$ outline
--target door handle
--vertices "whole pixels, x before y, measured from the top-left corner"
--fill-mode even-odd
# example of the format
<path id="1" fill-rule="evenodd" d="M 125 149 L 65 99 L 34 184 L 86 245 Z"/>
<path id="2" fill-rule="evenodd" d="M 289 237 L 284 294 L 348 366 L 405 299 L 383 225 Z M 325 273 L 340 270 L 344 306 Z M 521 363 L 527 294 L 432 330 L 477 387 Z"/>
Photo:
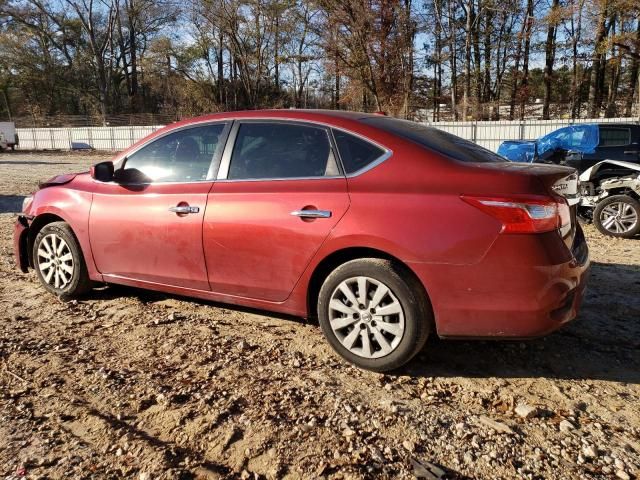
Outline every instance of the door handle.
<path id="1" fill-rule="evenodd" d="M 177 214 L 192 214 L 199 213 L 199 207 L 195 206 L 182 205 L 178 205 L 178 206 L 171 207 L 170 206 L 169 211 Z"/>
<path id="2" fill-rule="evenodd" d="M 640 151 L 636 150 L 627 150 L 629 151 L 624 151 L 624 154 L 627 155 L 631 155 L 640 153 Z"/>
<path id="3" fill-rule="evenodd" d="M 329 218 L 332 216 L 332 212 L 327 210 L 308 210 L 302 209 L 304 210 L 295 210 L 289 213 L 292 215 L 302 218 Z"/>

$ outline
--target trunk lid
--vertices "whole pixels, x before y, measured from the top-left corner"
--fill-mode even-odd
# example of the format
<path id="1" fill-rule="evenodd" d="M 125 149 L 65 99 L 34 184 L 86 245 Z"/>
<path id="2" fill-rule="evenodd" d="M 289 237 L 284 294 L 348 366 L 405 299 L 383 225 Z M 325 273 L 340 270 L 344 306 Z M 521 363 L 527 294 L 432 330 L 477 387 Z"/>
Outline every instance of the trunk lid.
<path id="1" fill-rule="evenodd" d="M 577 205 L 579 201 L 579 183 L 577 171 L 573 168 L 555 165 L 508 162 L 496 162 L 492 163 L 474 164 L 477 168 L 493 170 L 497 173 L 527 177 L 540 185 L 542 192 L 551 196 L 564 198 L 569 206 L 571 219 L 570 224 L 558 230 L 565 243 L 570 249 L 573 245 L 577 226 Z M 520 192 L 524 194 L 533 192 Z"/>

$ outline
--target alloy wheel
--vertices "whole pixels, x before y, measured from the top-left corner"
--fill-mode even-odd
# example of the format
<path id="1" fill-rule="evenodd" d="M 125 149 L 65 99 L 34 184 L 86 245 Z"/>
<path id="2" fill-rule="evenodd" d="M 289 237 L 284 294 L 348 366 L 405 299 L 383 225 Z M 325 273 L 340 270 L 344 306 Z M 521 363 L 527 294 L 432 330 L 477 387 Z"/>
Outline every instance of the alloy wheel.
<path id="1" fill-rule="evenodd" d="M 629 232 L 635 227 L 638 221 L 638 216 L 633 206 L 620 200 L 619 202 L 614 202 L 606 206 L 600 213 L 600 222 L 607 231 L 618 234 Z"/>
<path id="2" fill-rule="evenodd" d="M 69 247 L 65 240 L 61 236 L 54 234 L 50 234 L 43 237 L 37 249 L 37 264 L 43 279 L 46 283 L 57 289 L 63 289 L 72 281 L 75 266 L 74 265 L 73 256 Z"/>
<path id="3" fill-rule="evenodd" d="M 403 308 L 399 301 L 388 286 L 378 280 L 364 276 L 360 276 L 347 279 L 341 282 L 331 295 L 329 306 L 329 323 L 334 334 L 344 347 L 352 353 L 365 358 L 379 358 L 387 355 L 394 351 L 401 341 L 405 330 L 405 320 Z"/>

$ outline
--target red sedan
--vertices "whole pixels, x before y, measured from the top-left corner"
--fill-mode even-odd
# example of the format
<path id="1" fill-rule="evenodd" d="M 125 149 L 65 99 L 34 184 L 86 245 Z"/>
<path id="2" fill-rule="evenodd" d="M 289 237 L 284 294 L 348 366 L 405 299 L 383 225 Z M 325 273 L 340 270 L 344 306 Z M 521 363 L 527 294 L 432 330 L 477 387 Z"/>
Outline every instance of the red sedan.
<path id="1" fill-rule="evenodd" d="M 34 268 L 46 290 L 67 297 L 83 294 L 97 282 L 121 284 L 308 317 L 316 315 L 327 340 L 341 356 L 360 367 L 383 372 L 404 365 L 422 348 L 430 332 L 442 337 L 531 337 L 547 334 L 575 317 L 583 295 L 589 263 L 587 245 L 575 215 L 577 180 L 574 170 L 556 166 L 511 163 L 489 151 L 457 137 L 419 124 L 378 115 L 342 112 L 289 110 L 223 113 L 180 122 L 154 133 L 108 162 L 95 165 L 90 172 L 54 177 L 27 199 L 14 231 L 16 256 L 20 269 Z"/>

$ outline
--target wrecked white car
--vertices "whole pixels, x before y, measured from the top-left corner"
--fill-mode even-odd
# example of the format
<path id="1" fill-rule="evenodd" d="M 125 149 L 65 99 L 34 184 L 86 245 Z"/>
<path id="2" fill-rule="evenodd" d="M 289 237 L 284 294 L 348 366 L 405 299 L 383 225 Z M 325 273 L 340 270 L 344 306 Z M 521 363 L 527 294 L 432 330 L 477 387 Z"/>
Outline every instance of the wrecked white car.
<path id="1" fill-rule="evenodd" d="M 581 198 L 578 213 L 583 220 L 592 221 L 603 234 L 616 237 L 630 238 L 640 233 L 640 164 L 614 160 L 604 160 L 584 171 L 579 177 Z"/>

